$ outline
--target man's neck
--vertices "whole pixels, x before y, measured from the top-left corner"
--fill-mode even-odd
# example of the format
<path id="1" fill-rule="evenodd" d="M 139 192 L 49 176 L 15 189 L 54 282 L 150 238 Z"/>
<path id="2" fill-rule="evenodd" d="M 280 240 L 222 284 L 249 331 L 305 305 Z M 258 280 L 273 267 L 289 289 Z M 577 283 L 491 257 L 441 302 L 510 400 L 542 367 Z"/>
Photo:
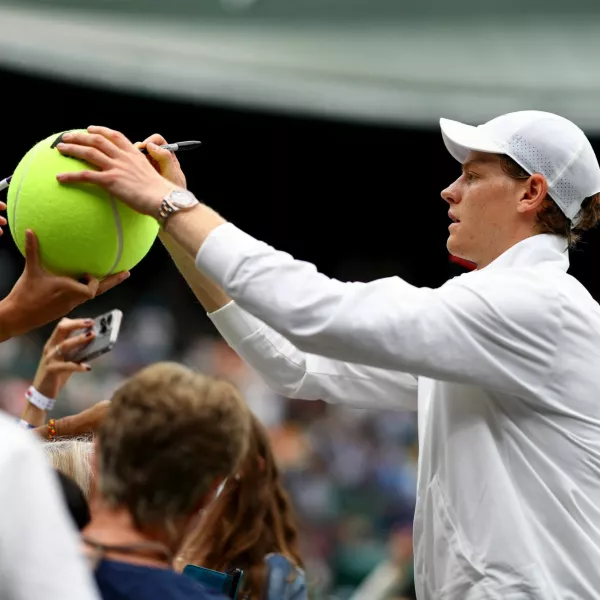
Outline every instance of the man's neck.
<path id="1" fill-rule="evenodd" d="M 527 239 L 539 234 L 539 232 L 531 230 L 525 230 L 523 231 L 515 231 L 512 235 L 507 238 L 505 238 L 502 244 L 498 244 L 489 254 L 490 255 L 480 258 L 477 262 L 477 270 L 481 270 L 490 264 L 515 245 Z"/>
<path id="2" fill-rule="evenodd" d="M 103 557 L 110 560 L 159 568 L 171 568 L 169 553 L 172 557 L 177 548 L 178 544 L 173 544 L 165 532 L 155 531 L 141 532 L 136 526 L 128 510 L 120 507 L 111 507 L 100 501 L 95 500 L 92 505 L 92 521 L 82 532 L 84 537 L 97 544 L 115 547 L 115 546 L 124 547 L 124 550 L 111 549 L 103 553 Z M 158 544 L 162 545 L 165 549 L 164 553 L 152 547 Z"/>

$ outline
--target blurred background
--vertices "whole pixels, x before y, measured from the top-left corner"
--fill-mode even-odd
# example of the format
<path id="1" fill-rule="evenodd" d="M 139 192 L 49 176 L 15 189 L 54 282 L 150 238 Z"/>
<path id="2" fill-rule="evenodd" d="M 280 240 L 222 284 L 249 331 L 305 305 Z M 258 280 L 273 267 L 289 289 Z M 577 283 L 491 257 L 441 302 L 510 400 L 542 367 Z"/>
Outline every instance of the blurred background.
<path id="1" fill-rule="evenodd" d="M 575 120 L 600 150 L 600 66 L 600 6 L 595 0 L 506 0 L 500 3 L 467 0 L 219 0 L 22 0 L 0 3 L 0 71 L 3 143 L 0 148 L 0 179 L 9 175 L 32 144 L 56 132 L 99 123 L 119 130 L 136 142 L 157 131 L 171 141 L 200 139 L 203 149 L 180 157 L 191 190 L 240 227 L 295 257 L 315 263 L 323 273 L 343 280 L 364 281 L 395 274 L 418 286 L 438 286 L 463 271 L 449 260 L 445 245 L 448 221 L 440 191 L 460 174 L 459 166 L 446 152 L 437 126 L 440 116 L 477 124 L 511 110 L 544 109 Z M 148 363 L 169 358 L 234 380 L 269 430 L 301 522 L 303 548 L 316 598 L 349 599 L 378 567 L 380 580 L 390 579 L 386 598 L 411 597 L 410 534 L 416 482 L 416 420 L 410 413 L 344 409 L 319 402 L 290 401 L 272 394 L 220 339 L 158 242 L 127 282 L 76 313 L 87 317 L 117 307 L 125 312 L 122 336 L 114 351 L 96 362 L 93 373 L 74 377 L 56 408 L 57 415 L 73 413 L 108 397 L 122 379 Z M 18 411 L 50 329 L 0 345 L 0 399 L 9 410 Z M 592 231 L 571 257 L 571 272 L 599 299 L 600 285 L 596 267 L 600 235 Z M 0 241 L 0 293 L 5 296 L 20 273 L 24 262 L 7 233 Z M 385 575 L 385 561 L 391 561 L 395 576 Z"/>

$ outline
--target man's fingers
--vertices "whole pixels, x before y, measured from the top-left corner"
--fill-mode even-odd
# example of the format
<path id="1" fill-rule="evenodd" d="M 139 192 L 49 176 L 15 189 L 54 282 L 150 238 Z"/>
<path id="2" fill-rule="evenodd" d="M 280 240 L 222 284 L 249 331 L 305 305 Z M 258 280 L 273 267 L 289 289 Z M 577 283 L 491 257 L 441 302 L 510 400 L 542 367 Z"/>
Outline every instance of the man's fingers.
<path id="1" fill-rule="evenodd" d="M 173 153 L 166 149 L 162 148 L 158 145 L 152 142 L 145 146 L 149 154 L 160 166 L 166 165 L 165 166 L 173 161 Z"/>
<path id="2" fill-rule="evenodd" d="M 59 152 L 65 156 L 77 158 L 83 160 L 92 165 L 96 166 L 101 169 L 106 170 L 112 166 L 112 158 L 106 154 L 101 150 L 92 146 L 67 143 L 59 143 L 56 147 Z"/>
<path id="3" fill-rule="evenodd" d="M 57 180 L 61 183 L 93 183 L 102 186 L 102 185 L 106 186 L 109 181 L 105 173 L 101 171 L 94 171 L 84 170 L 84 171 L 61 173 L 57 174 Z"/>
<path id="4" fill-rule="evenodd" d="M 62 135 L 61 143 L 57 145 L 57 149 L 64 145 L 70 145 L 85 146 L 97 149 L 108 157 L 114 158 L 118 158 L 121 153 L 120 149 L 113 142 L 102 135 L 78 132 L 69 132 Z"/>
<path id="5" fill-rule="evenodd" d="M 148 144 L 154 144 L 160 146 L 160 145 L 164 145 L 168 143 L 167 140 L 160 134 L 156 133 L 149 136 L 143 143 L 145 148 Z"/>
<path id="6" fill-rule="evenodd" d="M 99 282 L 99 285 L 97 290 L 96 295 L 99 295 L 113 288 L 127 279 L 131 274 L 127 271 L 115 274 L 108 277 Z"/>
<path id="7" fill-rule="evenodd" d="M 0 211 L 5 211 L 7 207 L 7 204 L 4 202 L 0 201 Z"/>
<path id="8" fill-rule="evenodd" d="M 134 148 L 132 143 L 120 132 L 106 127 L 96 126 L 89 126 L 87 129 L 90 134 L 97 134 L 102 136 L 109 140 L 119 148 L 122 150 L 129 151 Z"/>

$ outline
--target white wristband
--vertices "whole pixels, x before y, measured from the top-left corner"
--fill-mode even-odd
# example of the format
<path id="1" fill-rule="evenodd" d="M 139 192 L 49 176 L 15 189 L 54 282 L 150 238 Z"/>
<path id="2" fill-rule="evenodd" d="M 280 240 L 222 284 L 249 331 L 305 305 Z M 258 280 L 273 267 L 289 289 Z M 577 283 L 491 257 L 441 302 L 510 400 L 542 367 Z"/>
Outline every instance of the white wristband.
<path id="1" fill-rule="evenodd" d="M 27 391 L 25 395 L 28 401 L 33 405 L 45 411 L 49 411 L 53 409 L 55 404 L 55 400 L 47 397 L 40 393 L 32 386 L 30 386 Z"/>

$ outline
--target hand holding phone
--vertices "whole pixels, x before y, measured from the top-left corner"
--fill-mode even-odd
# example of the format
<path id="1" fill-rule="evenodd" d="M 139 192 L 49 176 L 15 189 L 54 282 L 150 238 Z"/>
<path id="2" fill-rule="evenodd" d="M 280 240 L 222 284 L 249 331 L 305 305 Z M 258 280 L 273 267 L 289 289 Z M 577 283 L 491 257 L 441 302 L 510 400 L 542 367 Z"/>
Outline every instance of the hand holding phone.
<path id="1" fill-rule="evenodd" d="M 64 354 L 64 361 L 79 363 L 88 362 L 112 350 L 118 339 L 123 314 L 118 308 L 111 311 L 95 318 L 91 327 L 86 330 L 78 330 L 71 333 L 69 337 L 80 335 L 92 330 L 95 334 L 89 344 L 84 346 L 80 346 L 72 351 Z"/>

